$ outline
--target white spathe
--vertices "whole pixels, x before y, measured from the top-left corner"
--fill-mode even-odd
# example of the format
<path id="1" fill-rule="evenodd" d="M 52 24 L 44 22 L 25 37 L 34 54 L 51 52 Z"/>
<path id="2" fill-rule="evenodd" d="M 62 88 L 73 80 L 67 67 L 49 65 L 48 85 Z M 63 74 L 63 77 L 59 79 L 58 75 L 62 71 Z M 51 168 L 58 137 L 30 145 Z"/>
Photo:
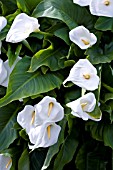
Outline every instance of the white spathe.
<path id="1" fill-rule="evenodd" d="M 16 43 L 20 42 L 24 40 L 28 37 L 29 37 L 30 33 L 34 32 L 38 30 L 39 30 L 40 25 L 39 24 L 37 19 L 33 17 L 31 17 L 24 13 L 20 13 L 22 14 L 17 15 L 13 22 L 13 23 L 6 37 L 6 40 L 7 42 Z"/>
<path id="2" fill-rule="evenodd" d="M 97 41 L 97 37 L 92 33 L 90 33 L 88 29 L 87 29 L 83 26 L 79 26 L 73 29 L 69 32 L 69 37 L 71 41 L 77 45 L 82 49 L 86 49 L 90 47 L 96 43 Z"/>
<path id="3" fill-rule="evenodd" d="M 58 138 L 61 128 L 60 126 L 54 123 L 49 122 L 47 123 L 42 124 L 44 125 L 38 126 L 36 128 L 32 129 L 28 135 L 29 135 L 30 142 L 33 144 L 35 145 L 29 145 L 29 149 L 32 149 L 33 150 L 40 147 L 48 147 L 55 144 L 57 142 Z M 50 136 L 48 136 L 48 127 L 50 127 Z"/>
<path id="4" fill-rule="evenodd" d="M 7 21 L 5 17 L 1 16 L 0 17 L 0 31 L 7 25 Z"/>
<path id="5" fill-rule="evenodd" d="M 17 63 L 21 58 L 22 57 L 17 57 L 17 58 L 12 66 L 10 68 L 9 63 L 7 59 L 4 63 L 0 58 L 0 77 L 1 75 L 0 84 L 1 85 L 5 87 L 9 86 L 8 85 L 9 77 L 14 68 Z"/>
<path id="6" fill-rule="evenodd" d="M 39 103 L 35 105 L 37 115 L 35 121 L 36 126 L 39 125 L 40 125 L 46 122 L 57 122 L 63 119 L 64 115 L 64 108 L 60 105 L 61 104 L 57 102 L 55 98 L 47 96 L 45 96 Z"/>
<path id="7" fill-rule="evenodd" d="M 86 121 L 86 120 L 90 119 L 96 121 L 100 121 L 101 119 L 101 115 L 100 118 L 97 119 L 88 114 L 89 113 L 93 111 L 96 105 L 96 101 L 95 96 L 94 94 L 90 92 L 76 100 L 66 104 L 67 106 L 71 108 L 72 111 L 71 114 L 77 117 L 81 118 Z"/>
<path id="8" fill-rule="evenodd" d="M 73 3 L 77 4 L 81 6 L 86 6 L 90 5 L 91 0 L 73 0 Z"/>
<path id="9" fill-rule="evenodd" d="M 54 123 L 63 119 L 64 115 L 64 110 L 62 106 L 57 102 L 55 98 L 47 96 L 45 96 L 39 103 L 34 106 L 28 105 L 26 105 L 24 109 L 20 112 L 19 112 L 17 117 L 17 121 L 22 127 L 22 128 L 26 130 L 26 132 L 28 135 L 31 143 L 35 145 L 29 147 L 33 150 L 36 148 L 41 147 L 47 147 L 52 145 L 56 143 L 58 139 L 59 134 L 61 129 L 61 127 Z"/>
<path id="10" fill-rule="evenodd" d="M 33 115 L 35 111 L 35 108 L 34 107 L 30 105 L 26 105 L 24 109 L 22 111 L 18 113 L 17 117 L 17 121 L 21 126 L 24 130 L 25 128 L 27 135 L 29 133 L 31 129 L 35 127 L 34 124 L 35 119 L 35 115 Z"/>
<path id="11" fill-rule="evenodd" d="M 90 4 L 90 11 L 92 15 L 100 16 L 113 17 L 113 0 L 92 0 Z"/>
<path id="12" fill-rule="evenodd" d="M 11 157 L 6 156 L 2 154 L 0 154 L 0 170 L 10 170 L 10 169 L 12 165 L 12 161 Z"/>
<path id="13" fill-rule="evenodd" d="M 97 75 L 97 71 L 95 67 L 88 61 L 90 60 L 84 59 L 80 59 L 72 68 L 70 71 L 69 75 L 65 81 L 63 82 L 64 86 L 66 82 L 71 81 L 76 85 L 80 87 L 86 89 L 84 90 L 88 90 L 92 91 L 98 88 L 99 82 L 99 77 Z"/>

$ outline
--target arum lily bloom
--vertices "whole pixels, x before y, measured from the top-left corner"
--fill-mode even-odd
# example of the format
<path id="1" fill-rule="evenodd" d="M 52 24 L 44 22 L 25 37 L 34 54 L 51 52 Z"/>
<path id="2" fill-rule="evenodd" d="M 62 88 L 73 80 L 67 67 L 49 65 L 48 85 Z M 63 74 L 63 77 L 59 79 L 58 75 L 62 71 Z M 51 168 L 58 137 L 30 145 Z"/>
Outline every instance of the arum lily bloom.
<path id="1" fill-rule="evenodd" d="M 88 114 L 89 113 L 93 111 L 96 105 L 96 101 L 95 97 L 93 93 L 87 93 L 87 94 L 78 99 L 67 104 L 67 106 L 71 108 L 72 112 L 70 113 L 75 116 L 84 119 L 82 120 L 86 120 L 90 119 L 95 121 L 99 121 L 101 120 L 101 116 L 98 118 L 96 118 Z"/>
<path id="2" fill-rule="evenodd" d="M 86 89 L 84 90 L 88 90 L 92 91 L 98 88 L 99 82 L 99 77 L 97 75 L 97 71 L 95 67 L 86 59 L 80 59 L 72 68 L 70 71 L 70 73 L 66 80 L 63 82 L 64 86 L 66 82 L 71 81 L 76 85 L 80 87 Z"/>
<path id="3" fill-rule="evenodd" d="M 113 1 L 111 0 L 105 0 L 99 1 L 101 0 L 92 0 L 90 6 L 90 10 L 91 14 L 98 16 L 100 16 L 113 17 Z"/>
<path id="4" fill-rule="evenodd" d="M 26 132 L 28 135 L 31 143 L 35 145 L 29 147 L 33 150 L 36 148 L 41 147 L 47 147 L 52 145 L 57 142 L 58 136 L 60 132 L 61 129 L 62 128 L 54 123 L 57 122 L 64 118 L 64 110 L 62 106 L 55 100 L 57 99 L 47 96 L 40 101 L 40 102 L 34 106 L 27 105 L 22 111 L 18 113 L 17 120 L 17 121 L 26 131 Z"/>
<path id="5" fill-rule="evenodd" d="M 17 15 L 6 37 L 6 40 L 7 42 L 16 43 L 20 42 L 24 40 L 28 37 L 29 37 L 30 33 L 34 32 L 38 30 L 39 30 L 39 26 L 40 26 L 37 19 L 33 17 L 29 17 L 27 14 L 23 13 L 22 13 L 18 15 Z"/>
<path id="6" fill-rule="evenodd" d="M 73 0 L 73 3 L 77 4 L 81 6 L 86 6 L 90 5 L 90 1 L 92 0 Z"/>
<path id="7" fill-rule="evenodd" d="M 47 96 L 43 98 L 39 103 L 34 106 L 29 105 L 25 106 L 25 107 L 22 111 L 18 113 L 17 120 L 17 121 L 22 127 L 23 128 L 25 129 L 27 133 L 29 133 L 31 129 L 43 124 L 45 124 L 47 122 L 57 122 L 63 119 L 64 115 L 64 110 L 62 106 L 55 100 L 57 99 Z"/>
<path id="8" fill-rule="evenodd" d="M 87 29 L 83 26 L 79 26 L 73 29 L 69 32 L 69 36 L 70 40 L 80 47 L 82 49 L 86 49 L 90 47 L 96 43 L 97 41 L 97 37 L 92 33 L 90 33 L 88 29 Z"/>
<path id="9" fill-rule="evenodd" d="M 5 17 L 1 16 L 0 17 L 0 31 L 7 25 L 7 21 Z M 1 51 L 2 41 L 0 41 L 0 53 L 1 55 Z"/>
<path id="10" fill-rule="evenodd" d="M 0 154 L 0 170 L 10 170 L 10 169 L 12 165 L 12 159 L 9 157 L 2 154 Z"/>
<path id="11" fill-rule="evenodd" d="M 33 144 L 35 145 L 29 145 L 29 148 L 33 150 L 40 147 L 48 147 L 55 144 L 57 142 L 58 138 L 61 128 L 60 126 L 52 122 L 52 123 L 47 122 L 47 123 L 44 124 L 40 126 L 35 127 L 37 128 L 32 129 L 28 135 L 29 135 L 30 141 Z"/>
<path id="12" fill-rule="evenodd" d="M 46 122 L 57 122 L 63 119 L 64 115 L 64 110 L 62 106 L 61 107 L 60 103 L 57 102 L 55 98 L 47 96 L 45 97 L 36 105 L 35 106 L 37 115 L 36 118 L 35 122 L 36 120 L 36 125 L 40 125 Z"/>
<path id="13" fill-rule="evenodd" d="M 9 77 L 12 71 L 17 63 L 21 58 L 22 57 L 18 57 L 15 61 L 13 65 L 12 66 L 11 68 L 9 65 L 8 61 L 7 59 L 4 63 L 0 58 L 0 77 L 1 77 L 0 81 L 0 85 L 4 86 L 5 87 L 9 86 L 8 85 Z"/>

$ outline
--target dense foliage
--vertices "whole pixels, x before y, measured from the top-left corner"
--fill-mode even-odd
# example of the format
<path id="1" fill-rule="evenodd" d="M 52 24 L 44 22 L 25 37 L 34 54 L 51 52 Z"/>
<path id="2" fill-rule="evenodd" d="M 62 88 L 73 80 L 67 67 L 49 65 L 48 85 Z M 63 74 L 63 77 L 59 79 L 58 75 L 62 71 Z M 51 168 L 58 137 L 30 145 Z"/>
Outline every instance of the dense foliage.
<path id="1" fill-rule="evenodd" d="M 0 86 L 0 153 L 10 156 L 12 159 L 12 165 L 11 170 L 60 170 L 64 169 L 79 170 L 104 170 L 113 168 L 112 159 L 113 155 L 112 151 L 113 147 L 113 68 L 113 17 L 95 16 L 91 14 L 88 6 L 82 7 L 72 2 L 72 0 L 4 0 L 0 0 L 0 8 L 1 16 L 4 16 L 7 20 L 7 24 L 0 33 L 0 39 L 2 42 L 1 53 L 0 58 L 5 62 L 8 58 L 10 68 L 14 63 L 19 55 L 22 58 L 16 65 L 9 77 L 8 87 Z M 46 96 L 50 96 L 55 98 L 61 105 L 64 109 L 65 116 L 61 121 L 57 123 L 61 127 L 61 131 L 57 143 L 47 148 L 38 148 L 33 151 L 28 148 L 29 138 L 24 129 L 17 123 L 17 116 L 19 112 L 23 110 L 26 105 L 31 105 L 33 106 L 41 101 Z M 93 64 L 97 71 L 100 81 L 98 89 L 94 90 L 93 92 L 96 98 L 97 104 L 94 110 L 91 114 L 95 117 L 102 114 L 102 119 L 98 121 L 89 120 L 85 121 L 71 114 L 71 110 L 66 104 L 81 97 L 82 89 L 70 81 L 65 88 L 63 84 L 64 80 L 68 77 L 70 70 L 79 59 L 87 59 Z M 15 43 L 6 42 L 6 36 L 16 16 L 21 13 L 25 13 L 29 16 L 37 18 L 40 25 L 39 31 L 31 33 L 29 37 L 21 42 Z M 82 25 L 97 36 L 97 41 L 93 46 L 84 50 L 81 49 L 69 39 L 69 31 L 80 25 Z"/>

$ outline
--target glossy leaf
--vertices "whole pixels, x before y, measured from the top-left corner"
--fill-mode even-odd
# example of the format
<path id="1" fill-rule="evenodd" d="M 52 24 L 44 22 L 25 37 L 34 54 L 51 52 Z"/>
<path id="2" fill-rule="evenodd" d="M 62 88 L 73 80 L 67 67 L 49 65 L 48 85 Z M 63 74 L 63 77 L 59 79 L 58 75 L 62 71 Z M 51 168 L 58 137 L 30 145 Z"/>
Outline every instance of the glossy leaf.
<path id="1" fill-rule="evenodd" d="M 19 55 L 22 48 L 22 44 L 17 45 L 16 50 L 13 45 L 12 47 L 9 43 L 8 45 L 8 49 L 7 54 L 9 61 L 9 66 L 11 67 Z"/>
<path id="2" fill-rule="evenodd" d="M 29 71 L 29 72 L 33 72 L 35 71 L 42 66 L 47 66 L 49 67 L 51 71 L 55 71 L 60 69 L 64 67 L 63 59 L 62 58 L 64 57 L 62 53 L 61 54 L 61 49 L 53 50 L 53 48 L 51 44 L 47 49 L 41 50 L 36 53 L 32 58 L 31 61 L 31 65 Z"/>
<path id="3" fill-rule="evenodd" d="M 15 68 L 11 74 L 10 76 L 9 83 L 6 95 L 0 100 L 0 107 L 6 105 L 12 101 L 31 96 L 36 95 L 38 94 L 47 92 L 55 88 L 60 88 L 60 86 L 62 83 L 62 76 L 56 73 L 48 73 L 44 75 L 43 74 L 39 72 L 29 73 L 27 71 L 30 65 L 30 58 L 28 57 L 26 57 L 24 58 L 18 62 Z"/>
<path id="4" fill-rule="evenodd" d="M 104 31 L 110 30 L 113 31 L 113 18 L 109 17 L 99 17 L 99 18 L 96 23 L 95 26 L 95 28 L 99 30 Z"/>
<path id="5" fill-rule="evenodd" d="M 41 0 L 31 0 L 33 1 L 29 0 L 23 0 L 25 1 L 21 0 L 17 0 L 17 4 L 18 8 L 22 10 L 24 12 L 29 14 L 30 12 L 31 11 L 32 11 L 37 4 L 41 2 Z"/>
<path id="6" fill-rule="evenodd" d="M 61 20 L 68 25 L 69 28 L 71 29 L 75 28 L 78 24 L 81 25 L 85 25 L 89 28 L 91 28 L 93 26 L 93 22 L 92 17 L 87 11 L 86 9 L 74 4 L 72 1 L 68 0 L 64 1 L 66 0 L 50 0 L 48 1 L 44 0 L 38 5 L 37 6 L 33 12 L 32 16 L 35 17 L 48 17 L 57 19 Z"/>
<path id="7" fill-rule="evenodd" d="M 14 140 L 18 137 L 17 132 L 13 127 L 16 122 L 16 116 L 19 108 L 17 104 L 18 103 L 13 103 L 11 104 L 10 104 L 5 107 L 0 108 L 0 151 L 9 147 L 10 144 L 14 142 Z"/>
<path id="8" fill-rule="evenodd" d="M 18 164 L 18 170 L 26 170 L 24 169 L 29 170 L 30 170 L 30 163 L 29 158 L 29 154 L 27 149 L 25 149 L 20 158 Z"/>
<path id="9" fill-rule="evenodd" d="M 104 52 L 103 54 L 103 50 L 100 48 L 96 46 L 93 47 L 88 49 L 89 50 L 86 50 L 85 54 L 88 55 L 88 58 L 92 64 L 108 63 L 110 63 L 113 59 L 113 43 L 112 43 L 106 46 L 105 54 Z"/>
<path id="10" fill-rule="evenodd" d="M 73 134 L 72 132 L 65 140 L 62 146 L 60 151 L 57 156 L 54 163 L 54 167 L 53 170 L 62 170 L 64 166 L 72 160 L 75 152 L 78 146 L 78 142 L 79 143 L 76 137 L 76 135 L 73 130 Z"/>

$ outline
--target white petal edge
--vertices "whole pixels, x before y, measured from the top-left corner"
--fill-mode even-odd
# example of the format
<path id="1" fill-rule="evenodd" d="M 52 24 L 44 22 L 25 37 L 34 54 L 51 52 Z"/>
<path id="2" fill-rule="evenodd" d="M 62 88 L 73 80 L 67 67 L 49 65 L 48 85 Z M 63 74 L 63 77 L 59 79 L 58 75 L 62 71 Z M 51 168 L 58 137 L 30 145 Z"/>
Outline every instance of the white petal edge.
<path id="1" fill-rule="evenodd" d="M 7 59 L 4 63 L 4 66 L 7 71 L 7 76 L 5 80 L 3 81 L 1 85 L 5 87 L 9 87 L 8 86 L 9 77 L 14 68 L 18 61 L 22 59 L 22 58 L 18 56 L 14 63 L 10 68 L 9 63 L 9 61 Z"/>
<path id="2" fill-rule="evenodd" d="M 73 3 L 77 4 L 81 6 L 86 6 L 90 5 L 90 1 L 92 0 L 73 0 Z"/>
<path id="3" fill-rule="evenodd" d="M 0 31 L 7 25 L 7 21 L 5 17 L 1 16 L 0 17 Z"/>
<path id="4" fill-rule="evenodd" d="M 25 129 L 27 134 L 31 131 L 32 128 L 34 128 L 34 124 L 31 124 L 32 118 L 32 114 L 35 110 L 35 108 L 34 107 L 30 105 L 26 105 L 22 111 L 18 113 L 17 117 L 17 121 L 22 128 Z"/>
<path id="5" fill-rule="evenodd" d="M 29 145 L 29 149 L 32 149 L 32 151 L 37 148 L 43 147 L 45 148 L 53 145 L 57 142 L 58 138 L 61 128 L 60 126 L 54 123 L 45 123 L 47 124 L 43 124 L 42 126 L 39 126 L 34 129 L 33 128 L 31 132 L 30 130 L 29 136 L 30 140 L 31 141 L 36 144 L 33 145 Z M 51 126 L 50 134 L 51 133 L 50 139 L 48 138 L 47 129 L 48 126 Z"/>

